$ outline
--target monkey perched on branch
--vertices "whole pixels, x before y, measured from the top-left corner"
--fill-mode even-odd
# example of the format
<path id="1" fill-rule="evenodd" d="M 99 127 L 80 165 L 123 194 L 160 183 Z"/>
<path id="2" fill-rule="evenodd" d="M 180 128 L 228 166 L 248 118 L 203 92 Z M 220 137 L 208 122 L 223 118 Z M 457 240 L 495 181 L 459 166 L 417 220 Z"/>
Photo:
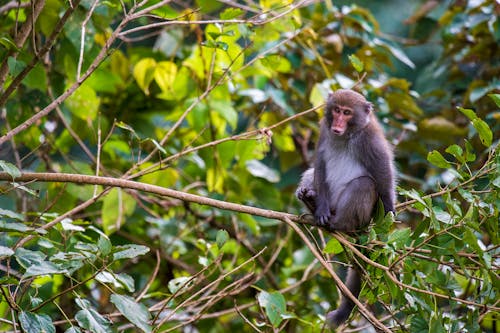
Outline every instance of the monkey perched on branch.
<path id="1" fill-rule="evenodd" d="M 352 90 L 341 89 L 329 94 L 327 102 L 324 117 L 320 124 L 320 135 L 316 150 L 314 167 L 305 171 L 295 194 L 314 215 L 316 225 L 330 231 L 335 230 L 349 232 L 358 230 L 368 225 L 377 202 L 379 198 L 383 204 L 385 212 L 394 211 L 395 195 L 395 174 L 392 149 L 386 139 L 376 117 L 373 113 L 373 107 L 362 95 Z M 326 315 L 327 323 L 334 328 L 346 321 L 355 304 L 344 296 L 338 309 L 330 312 Z M 346 285 L 354 296 L 358 298 L 361 288 L 361 276 L 357 268 L 349 268 Z"/>

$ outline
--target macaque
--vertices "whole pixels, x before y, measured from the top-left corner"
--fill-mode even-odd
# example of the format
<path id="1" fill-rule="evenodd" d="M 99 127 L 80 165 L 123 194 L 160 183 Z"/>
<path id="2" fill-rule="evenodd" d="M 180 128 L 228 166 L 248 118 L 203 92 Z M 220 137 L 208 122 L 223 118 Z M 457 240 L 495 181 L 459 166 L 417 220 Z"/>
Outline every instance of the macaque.
<path id="1" fill-rule="evenodd" d="M 316 225 L 329 231 L 353 232 L 361 229 L 369 224 L 378 199 L 382 202 L 385 212 L 394 211 L 395 195 L 395 181 L 392 149 L 385 138 L 377 119 L 373 113 L 373 107 L 362 95 L 352 90 L 340 89 L 330 94 L 327 100 L 324 118 L 320 124 L 320 134 L 317 146 L 314 167 L 305 171 L 296 192 L 297 198 L 302 201 L 314 216 Z M 347 320 L 354 306 L 353 302 L 344 296 L 338 309 L 330 312 L 326 315 L 327 323 L 332 327 L 338 326 Z M 347 275 L 346 285 L 354 296 L 358 298 L 361 288 L 361 276 L 357 268 L 350 268 Z"/>

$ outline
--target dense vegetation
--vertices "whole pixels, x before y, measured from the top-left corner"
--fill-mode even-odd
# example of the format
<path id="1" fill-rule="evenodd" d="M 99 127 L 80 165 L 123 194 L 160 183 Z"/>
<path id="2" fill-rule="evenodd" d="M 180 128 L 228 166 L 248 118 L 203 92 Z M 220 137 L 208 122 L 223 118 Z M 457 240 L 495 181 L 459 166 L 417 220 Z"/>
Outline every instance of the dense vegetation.
<path id="1" fill-rule="evenodd" d="M 169 332 L 322 331 L 326 312 L 336 307 L 340 295 L 335 283 L 345 272 L 344 263 L 354 260 L 363 268 L 365 279 L 359 307 L 340 331 L 429 332 L 500 332 L 499 265 L 500 156 L 497 151 L 500 128 L 500 4 L 495 0 L 463 1 L 351 1 L 275 0 L 246 1 L 96 0 L 13 0 L 0 5 L 0 191 L 0 330 L 7 332 Z M 353 87 L 364 94 L 374 105 L 395 150 L 399 181 L 397 215 L 375 216 L 372 228 L 356 237 L 327 233 L 306 224 L 298 217 L 304 211 L 293 195 L 301 173 L 312 161 L 323 103 L 330 89 Z"/>

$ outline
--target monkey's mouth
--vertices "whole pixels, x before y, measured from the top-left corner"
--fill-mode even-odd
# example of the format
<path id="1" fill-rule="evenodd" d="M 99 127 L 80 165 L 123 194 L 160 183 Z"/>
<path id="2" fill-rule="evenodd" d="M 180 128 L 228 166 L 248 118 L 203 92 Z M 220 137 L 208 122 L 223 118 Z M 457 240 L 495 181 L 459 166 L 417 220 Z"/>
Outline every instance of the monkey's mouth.
<path id="1" fill-rule="evenodd" d="M 334 135 L 340 136 L 344 134 L 345 130 L 344 128 L 334 127 L 333 128 L 332 126 L 331 131 Z"/>

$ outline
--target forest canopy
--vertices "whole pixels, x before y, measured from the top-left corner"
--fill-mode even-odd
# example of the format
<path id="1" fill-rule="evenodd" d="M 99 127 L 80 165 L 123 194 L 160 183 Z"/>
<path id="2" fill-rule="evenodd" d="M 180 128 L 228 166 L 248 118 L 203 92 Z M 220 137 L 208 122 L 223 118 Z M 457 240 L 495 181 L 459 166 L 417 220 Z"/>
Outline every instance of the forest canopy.
<path id="1" fill-rule="evenodd" d="M 0 3 L 0 298 L 0 331 L 7 332 L 326 332 L 325 314 L 338 306 L 346 267 L 352 262 L 362 268 L 363 282 L 359 305 L 338 332 L 500 332 L 499 266 L 500 157 L 498 153 L 500 126 L 500 3 L 493 0 L 421 1 L 209 0 L 120 0 L 10 0 Z M 396 213 L 384 215 L 379 208 L 369 228 L 355 235 L 325 231 L 309 224 L 302 214 L 306 212 L 294 195 L 301 173 L 312 164 L 325 100 L 331 90 L 354 88 L 370 101 L 394 150 L 398 181 Z"/>

